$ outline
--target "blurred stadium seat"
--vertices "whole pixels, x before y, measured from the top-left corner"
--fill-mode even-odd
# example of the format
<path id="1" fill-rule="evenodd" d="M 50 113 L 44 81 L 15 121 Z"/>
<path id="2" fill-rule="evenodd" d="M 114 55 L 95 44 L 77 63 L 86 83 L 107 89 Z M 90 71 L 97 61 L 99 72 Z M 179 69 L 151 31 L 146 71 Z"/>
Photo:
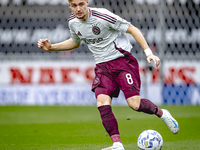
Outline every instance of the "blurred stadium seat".
<path id="1" fill-rule="evenodd" d="M 67 20 L 71 12 L 67 4 L 67 0 L 62 1 L 58 0 L 47 1 L 31 0 L 28 1 L 24 0 L 4 0 L 0 2 L 0 51 L 1 55 L 0 59 L 6 59 L 10 58 L 21 59 L 21 58 L 36 59 L 40 58 L 45 59 L 53 58 L 58 59 L 63 59 L 62 52 L 50 52 L 43 55 L 40 55 L 44 53 L 41 49 L 37 48 L 37 40 L 40 38 L 48 38 L 53 42 L 60 42 L 70 37 Z M 200 28 L 199 30 L 200 22 L 200 0 L 165 0 L 165 6 L 166 8 L 163 16 L 165 19 L 165 25 L 166 31 L 165 36 L 166 47 L 164 51 L 164 54 L 167 59 L 175 60 L 180 59 L 194 59 L 198 60 L 200 51 L 199 45 L 200 41 Z M 156 46 L 159 41 L 157 36 L 158 28 L 158 6 L 159 0 L 107 0 L 90 0 L 90 7 L 104 7 L 117 14 L 129 21 L 141 30 L 153 50 L 159 55 L 159 51 Z M 71 59 L 79 59 L 80 53 L 83 59 L 92 58 L 91 54 L 83 42 L 82 46 L 73 52 Z M 132 39 L 133 50 L 132 53 L 139 59 L 144 57 L 143 52 L 138 44 Z"/>

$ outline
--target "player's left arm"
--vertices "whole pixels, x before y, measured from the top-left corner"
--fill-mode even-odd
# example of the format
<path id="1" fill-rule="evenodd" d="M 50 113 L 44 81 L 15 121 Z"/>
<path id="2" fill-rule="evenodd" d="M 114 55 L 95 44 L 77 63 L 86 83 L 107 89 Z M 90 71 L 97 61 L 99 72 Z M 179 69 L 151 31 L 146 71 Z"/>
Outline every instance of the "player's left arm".
<path id="1" fill-rule="evenodd" d="M 140 30 L 131 24 L 130 24 L 126 32 L 127 33 L 131 34 L 133 37 L 142 48 L 144 51 L 147 57 L 147 60 L 150 65 L 151 60 L 153 60 L 155 66 L 158 67 L 159 63 L 160 65 L 160 60 L 157 56 L 153 55 L 153 54 L 146 41 Z"/>

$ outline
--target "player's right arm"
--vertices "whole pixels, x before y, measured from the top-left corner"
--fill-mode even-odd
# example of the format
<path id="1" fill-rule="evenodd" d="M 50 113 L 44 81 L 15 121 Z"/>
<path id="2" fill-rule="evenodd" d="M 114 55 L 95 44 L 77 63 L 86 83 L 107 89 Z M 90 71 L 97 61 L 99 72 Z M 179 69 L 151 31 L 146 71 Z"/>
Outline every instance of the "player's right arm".
<path id="1" fill-rule="evenodd" d="M 52 42 L 48 39 L 40 39 L 38 42 L 38 47 L 46 51 L 59 51 L 70 50 L 76 48 L 80 46 L 80 43 L 75 43 L 71 41 L 73 40 L 69 39 L 67 40 L 59 43 L 53 44 L 50 43 Z"/>

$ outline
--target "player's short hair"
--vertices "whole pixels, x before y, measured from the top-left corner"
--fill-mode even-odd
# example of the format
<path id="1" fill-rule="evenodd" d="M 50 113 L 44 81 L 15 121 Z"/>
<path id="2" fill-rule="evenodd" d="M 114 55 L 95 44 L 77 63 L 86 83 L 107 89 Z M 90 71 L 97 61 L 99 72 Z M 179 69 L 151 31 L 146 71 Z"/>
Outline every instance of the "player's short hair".
<path id="1" fill-rule="evenodd" d="M 74 0 L 68 0 L 69 3 L 73 1 Z"/>

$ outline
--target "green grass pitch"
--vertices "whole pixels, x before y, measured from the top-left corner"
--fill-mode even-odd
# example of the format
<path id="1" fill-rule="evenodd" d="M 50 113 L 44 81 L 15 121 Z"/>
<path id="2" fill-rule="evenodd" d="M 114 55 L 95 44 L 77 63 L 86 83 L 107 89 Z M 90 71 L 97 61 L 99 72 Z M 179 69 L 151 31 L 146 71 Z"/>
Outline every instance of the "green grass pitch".
<path id="1" fill-rule="evenodd" d="M 95 106 L 0 106 L 0 150 L 102 150 L 100 149 L 113 145 L 109 137 L 105 131 L 101 122 L 98 110 Z M 159 107 L 168 109 L 177 120 L 180 126 L 180 131 L 177 135 L 173 135 L 162 121 L 154 115 L 150 115 L 133 111 L 127 106 L 113 106 L 113 111 L 118 121 L 122 141 L 126 150 L 138 150 L 137 145 L 137 138 L 141 132 L 147 129 L 153 129 L 157 131 L 162 135 L 164 142 L 162 150 L 195 150 L 200 149 L 200 106 L 161 106 Z"/>

